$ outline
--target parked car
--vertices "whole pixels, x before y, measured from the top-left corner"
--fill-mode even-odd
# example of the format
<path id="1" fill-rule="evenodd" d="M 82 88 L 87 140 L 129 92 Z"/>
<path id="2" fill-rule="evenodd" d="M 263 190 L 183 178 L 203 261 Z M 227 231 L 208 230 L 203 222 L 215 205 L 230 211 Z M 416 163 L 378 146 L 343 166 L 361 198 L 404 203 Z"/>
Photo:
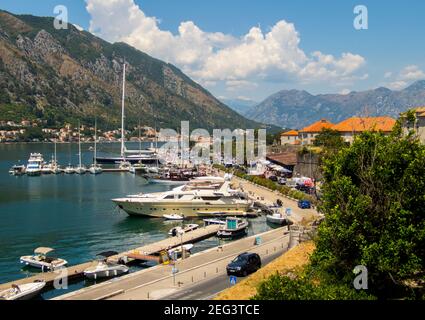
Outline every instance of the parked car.
<path id="1" fill-rule="evenodd" d="M 279 179 L 275 176 L 270 176 L 269 179 L 270 180 L 274 182 L 277 182 L 278 180 Z"/>
<path id="2" fill-rule="evenodd" d="M 287 181 L 287 179 L 282 177 L 278 178 L 278 183 L 281 185 L 286 185 Z"/>
<path id="3" fill-rule="evenodd" d="M 299 201 L 298 202 L 298 207 L 302 209 L 311 209 L 311 202 L 307 200 L 301 200 Z"/>
<path id="4" fill-rule="evenodd" d="M 233 261 L 229 263 L 226 269 L 228 275 L 241 275 L 245 277 L 249 274 L 256 272 L 257 270 L 261 268 L 261 259 L 259 255 L 255 253 L 248 253 L 246 252 L 236 257 Z"/>

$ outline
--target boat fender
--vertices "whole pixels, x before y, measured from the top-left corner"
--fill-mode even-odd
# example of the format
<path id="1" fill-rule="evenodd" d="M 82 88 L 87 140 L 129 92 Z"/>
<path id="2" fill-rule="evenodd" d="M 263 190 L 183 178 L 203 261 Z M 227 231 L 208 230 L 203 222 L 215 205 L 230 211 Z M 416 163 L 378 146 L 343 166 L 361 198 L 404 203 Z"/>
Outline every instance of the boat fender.
<path id="1" fill-rule="evenodd" d="M 97 278 L 97 274 L 95 272 L 94 277 L 95 281 Z"/>
<path id="2" fill-rule="evenodd" d="M 117 270 L 114 270 L 114 275 L 117 276 Z"/>
<path id="3" fill-rule="evenodd" d="M 106 277 L 109 277 L 109 270 L 107 270 L 106 273 Z"/>

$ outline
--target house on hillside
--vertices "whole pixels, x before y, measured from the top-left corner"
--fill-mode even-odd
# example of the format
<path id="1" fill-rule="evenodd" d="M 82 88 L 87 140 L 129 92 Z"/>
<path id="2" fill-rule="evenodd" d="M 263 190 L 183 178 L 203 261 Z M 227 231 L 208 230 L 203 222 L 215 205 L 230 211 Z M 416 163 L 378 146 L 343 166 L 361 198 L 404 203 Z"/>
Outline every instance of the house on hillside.
<path id="1" fill-rule="evenodd" d="M 312 145 L 314 141 L 316 136 L 324 129 L 328 129 L 333 127 L 335 125 L 325 119 L 321 119 L 320 121 L 316 122 L 309 126 L 299 131 L 299 139 L 301 140 L 301 144 L 304 145 Z"/>
<path id="2" fill-rule="evenodd" d="M 292 130 L 281 134 L 281 145 L 297 145 L 301 144 L 301 141 L 299 139 L 299 132 L 295 130 Z"/>
<path id="3" fill-rule="evenodd" d="M 380 131 L 385 134 L 389 134 L 392 130 L 396 122 L 396 120 L 390 117 L 352 117 L 341 122 L 332 127 L 332 129 L 338 131 L 341 135 L 344 141 L 351 144 L 354 140 L 355 136 L 365 131 Z"/>

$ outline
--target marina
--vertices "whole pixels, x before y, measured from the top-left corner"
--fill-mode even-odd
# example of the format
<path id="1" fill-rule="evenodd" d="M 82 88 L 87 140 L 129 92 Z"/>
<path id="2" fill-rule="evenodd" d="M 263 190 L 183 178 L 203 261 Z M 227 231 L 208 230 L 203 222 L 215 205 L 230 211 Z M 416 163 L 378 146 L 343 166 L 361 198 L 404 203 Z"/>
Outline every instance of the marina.
<path id="1" fill-rule="evenodd" d="M 1 145 L 3 158 L 0 162 L 0 219 L 3 239 L 0 248 L 0 283 L 19 284 L 20 279 L 25 279 L 24 283 L 41 277 L 49 283 L 49 273 L 41 273 L 36 269 L 20 264 L 20 257 L 31 254 L 36 247 L 47 247 L 55 249 L 54 255 L 68 261 L 68 271 L 71 276 L 68 293 L 100 282 L 84 278 L 84 270 L 92 267 L 98 253 L 112 250 L 120 253 L 137 254 L 129 248 L 138 248 L 155 244 L 155 248 L 169 250 L 170 244 L 178 247 L 181 243 L 180 237 L 169 238 L 168 232 L 173 228 L 181 226 L 182 221 L 167 221 L 162 217 L 158 219 L 148 219 L 132 218 L 115 206 L 111 201 L 114 197 L 140 193 L 161 192 L 173 189 L 173 185 L 150 183 L 140 175 L 134 175 L 116 168 L 103 169 L 114 174 L 89 175 L 66 175 L 44 174 L 35 177 L 9 175 L 8 169 L 19 159 L 24 159 L 31 153 L 40 152 L 47 157 L 54 152 L 54 144 L 30 144 Z M 221 242 L 215 236 L 220 225 L 211 225 L 213 232 L 207 236 L 203 233 L 205 223 L 201 219 L 195 218 L 185 224 L 199 224 L 199 229 L 188 234 L 198 234 L 199 238 L 191 251 L 195 254 L 204 250 L 218 246 Z M 78 144 L 57 144 L 57 162 L 62 163 L 79 163 Z M 250 220 L 249 235 L 272 229 L 265 224 L 264 216 Z M 82 144 L 82 163 L 90 164 L 93 159 L 92 145 Z M 135 263 L 129 265 L 130 273 L 139 271 L 153 265 L 155 261 L 148 263 Z M 58 292 L 50 290 L 47 284 L 41 298 L 48 299 L 56 296 Z M 120 144 L 107 144 L 98 146 L 99 153 L 110 148 L 112 153 Z M 143 250 L 138 255 L 155 255 L 155 250 Z M 23 204 L 31 202 L 31 211 Z M 186 244 L 194 244 L 192 239 Z M 161 241 L 166 244 L 161 246 Z"/>

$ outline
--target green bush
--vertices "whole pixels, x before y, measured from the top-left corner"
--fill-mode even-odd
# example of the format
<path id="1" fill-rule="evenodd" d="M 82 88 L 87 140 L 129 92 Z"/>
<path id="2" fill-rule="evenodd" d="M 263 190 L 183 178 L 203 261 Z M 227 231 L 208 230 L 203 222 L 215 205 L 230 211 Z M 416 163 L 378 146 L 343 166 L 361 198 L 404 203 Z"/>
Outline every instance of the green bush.
<path id="1" fill-rule="evenodd" d="M 370 300 L 375 298 L 364 291 L 358 291 L 347 285 L 339 283 L 324 281 L 315 281 L 308 274 L 300 276 L 294 279 L 280 274 L 275 274 L 270 277 L 259 285 L 257 293 L 251 300 Z"/>

